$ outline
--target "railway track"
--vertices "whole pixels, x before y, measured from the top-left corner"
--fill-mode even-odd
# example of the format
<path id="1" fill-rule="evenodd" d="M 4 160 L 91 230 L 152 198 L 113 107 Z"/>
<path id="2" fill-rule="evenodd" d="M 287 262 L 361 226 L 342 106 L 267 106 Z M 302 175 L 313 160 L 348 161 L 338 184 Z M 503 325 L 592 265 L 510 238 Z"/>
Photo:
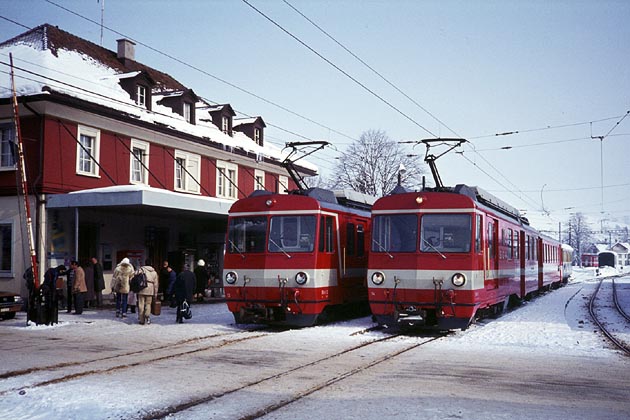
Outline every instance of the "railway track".
<path id="1" fill-rule="evenodd" d="M 242 331 L 215 334 L 183 340 L 172 343 L 107 356 L 83 361 L 59 363 L 47 366 L 5 372 L 0 375 L 0 398 L 9 393 L 17 391 L 24 393 L 27 389 L 31 390 L 48 385 L 61 383 L 87 376 L 113 372 L 138 366 L 147 362 L 146 357 L 147 353 L 151 353 L 153 362 L 190 355 L 196 353 L 220 348 L 225 346 L 263 337 L 269 335 L 269 332 L 260 332 L 261 328 Z"/>
<path id="2" fill-rule="evenodd" d="M 593 320 L 598 326 L 603 334 L 607 337 L 614 346 L 618 348 L 626 354 L 630 356 L 630 345 L 625 338 L 620 337 L 620 332 L 615 330 L 614 325 L 618 323 L 622 325 L 625 323 L 630 323 L 630 318 L 619 304 L 616 285 L 614 277 L 607 277 L 601 279 L 589 300 L 588 307 L 589 312 Z M 605 280 L 611 280 L 611 288 L 601 288 Z M 598 300 L 601 303 L 597 304 Z"/>
<path id="3" fill-rule="evenodd" d="M 313 393 L 409 351 L 442 338 L 445 334 L 421 338 L 411 343 L 407 340 L 395 341 L 401 336 L 397 334 L 368 341 L 304 364 L 300 364 L 289 369 L 263 377 L 236 387 L 194 398 L 180 404 L 165 407 L 142 417 L 142 420 L 160 419 L 166 417 L 172 419 L 198 417 L 201 413 L 205 413 L 204 418 L 210 418 L 210 413 L 221 412 L 221 406 L 234 407 L 235 403 L 228 403 L 226 399 L 243 400 L 238 413 L 222 412 L 218 417 L 245 420 L 252 420 L 280 409 L 297 401 Z M 248 403 L 247 394 L 259 395 L 254 402 Z M 283 389 L 283 393 L 263 392 L 267 389 Z M 247 406 L 246 415 L 242 415 L 243 405 Z M 392 348 L 375 345 L 388 343 Z M 363 333 L 359 332 L 350 335 Z"/>

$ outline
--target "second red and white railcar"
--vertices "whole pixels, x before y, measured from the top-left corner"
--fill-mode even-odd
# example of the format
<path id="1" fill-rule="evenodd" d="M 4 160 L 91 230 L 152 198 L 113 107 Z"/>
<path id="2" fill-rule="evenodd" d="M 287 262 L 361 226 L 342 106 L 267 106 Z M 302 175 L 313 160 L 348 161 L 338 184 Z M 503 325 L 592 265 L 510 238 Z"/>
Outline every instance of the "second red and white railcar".
<path id="1" fill-rule="evenodd" d="M 478 188 L 459 185 L 454 188 L 441 188 L 436 191 L 407 192 L 389 195 L 378 200 L 372 208 L 372 238 L 368 269 L 368 285 L 371 310 L 378 323 L 387 326 L 419 326 L 443 330 L 467 328 L 476 316 L 501 312 L 512 298 L 521 299 L 553 284 L 561 284 L 562 268 L 560 243 L 536 231 L 516 209 Z"/>
<path id="2" fill-rule="evenodd" d="M 368 311 L 366 282 L 370 217 L 369 209 L 375 199 L 349 191 L 336 193 L 320 189 L 311 189 L 297 194 L 283 195 L 260 191 L 234 203 L 229 212 L 224 269 L 224 285 L 227 304 L 237 323 L 258 323 L 297 326 L 310 326 L 329 315 L 330 311 L 342 307 L 363 307 Z"/>

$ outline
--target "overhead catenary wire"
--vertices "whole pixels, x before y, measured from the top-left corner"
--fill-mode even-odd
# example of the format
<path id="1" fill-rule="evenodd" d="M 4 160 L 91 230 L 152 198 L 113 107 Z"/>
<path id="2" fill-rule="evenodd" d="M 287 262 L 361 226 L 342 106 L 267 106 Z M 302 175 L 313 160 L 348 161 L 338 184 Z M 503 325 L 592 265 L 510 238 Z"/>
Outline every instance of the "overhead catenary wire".
<path id="1" fill-rule="evenodd" d="M 422 125 L 378 94 L 354 77 L 327 58 L 286 29 L 279 24 L 253 5 L 247 0 L 241 0 L 246 4 L 270 22 L 288 35 L 324 61 L 348 78 L 395 111 L 408 120 L 432 136 L 437 136 L 434 133 Z"/>
<path id="2" fill-rule="evenodd" d="M 168 58 L 224 84 L 275 107 L 293 115 L 299 118 L 326 129 L 339 135 L 352 139 L 352 137 L 342 132 L 336 130 L 325 125 L 300 114 L 272 101 L 250 91 L 204 70 L 172 55 L 162 51 L 134 38 L 111 28 L 107 26 L 102 26 L 107 30 L 130 40 L 149 49 L 150 50 Z M 101 23 L 93 20 L 76 12 L 50 0 L 44 0 L 57 7 L 100 27 Z"/>
<path id="3" fill-rule="evenodd" d="M 441 120 L 422 105 L 408 95 L 392 82 L 357 55 L 326 31 L 319 25 L 294 6 L 287 0 L 282 1 L 321 32 L 367 68 L 375 74 L 382 80 L 399 93 L 427 114 L 444 127 L 457 136 L 462 137 L 457 133 Z"/>

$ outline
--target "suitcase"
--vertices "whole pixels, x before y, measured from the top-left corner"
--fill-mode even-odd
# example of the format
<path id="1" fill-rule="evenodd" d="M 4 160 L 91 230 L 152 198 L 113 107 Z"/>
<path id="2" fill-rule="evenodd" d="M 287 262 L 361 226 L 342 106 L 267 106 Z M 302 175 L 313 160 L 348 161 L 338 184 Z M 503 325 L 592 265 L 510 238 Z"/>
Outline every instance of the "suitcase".
<path id="1" fill-rule="evenodd" d="M 160 299 L 154 299 L 151 305 L 151 314 L 155 316 L 159 316 L 161 313 L 161 301 L 158 300 Z"/>

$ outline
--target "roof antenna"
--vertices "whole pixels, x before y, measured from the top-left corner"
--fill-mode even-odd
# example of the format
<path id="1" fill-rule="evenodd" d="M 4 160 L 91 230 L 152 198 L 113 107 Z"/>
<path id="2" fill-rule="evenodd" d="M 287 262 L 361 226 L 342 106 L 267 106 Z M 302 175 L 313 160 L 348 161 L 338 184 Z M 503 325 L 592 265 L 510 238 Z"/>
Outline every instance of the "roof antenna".
<path id="1" fill-rule="evenodd" d="M 104 18 L 105 0 L 97 0 L 97 2 L 101 3 L 101 12 L 100 31 L 100 45 L 102 48 L 103 44 L 103 34 Z"/>

